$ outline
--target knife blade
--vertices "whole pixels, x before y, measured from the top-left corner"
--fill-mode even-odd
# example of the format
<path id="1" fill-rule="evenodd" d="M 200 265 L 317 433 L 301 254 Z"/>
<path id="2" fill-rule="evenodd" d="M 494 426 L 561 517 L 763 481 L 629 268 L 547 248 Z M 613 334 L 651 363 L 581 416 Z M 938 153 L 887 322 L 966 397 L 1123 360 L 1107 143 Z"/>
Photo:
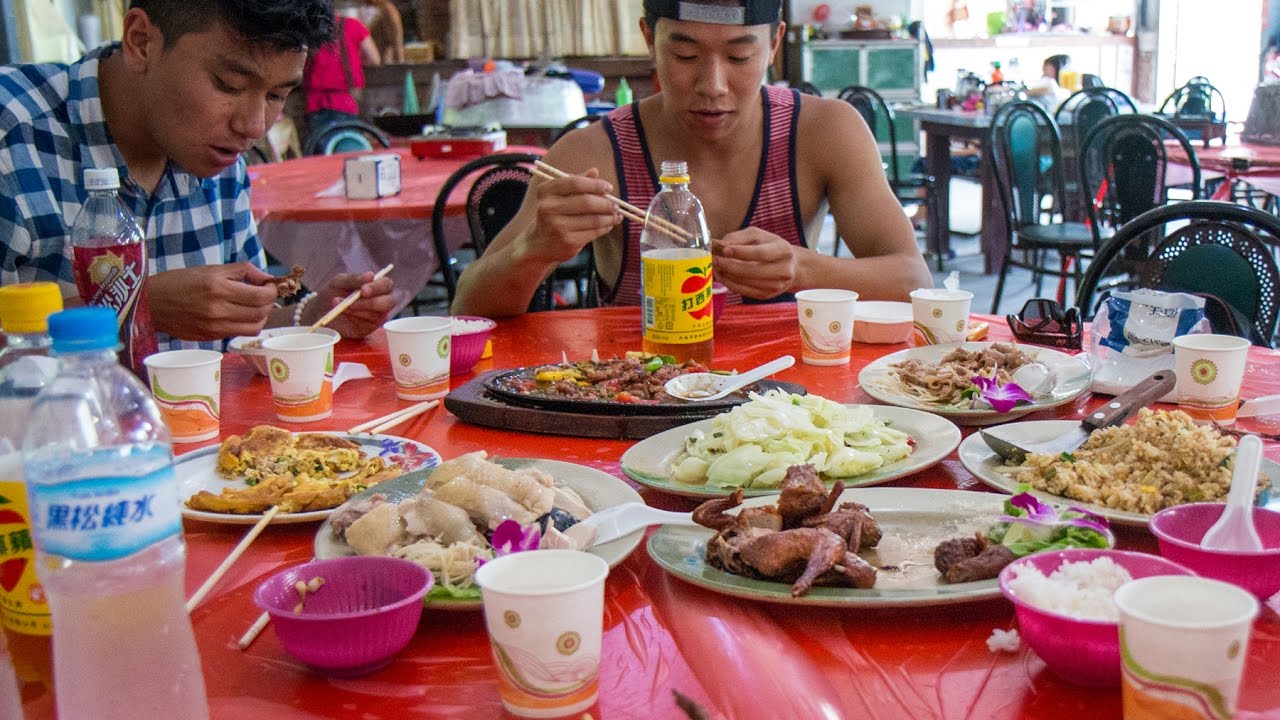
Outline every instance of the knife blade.
<path id="1" fill-rule="evenodd" d="M 1028 454 L 1040 453 L 1055 454 L 1072 451 L 1084 443 L 1094 430 L 1119 424 L 1143 407 L 1160 399 L 1177 385 L 1173 370 L 1162 370 L 1154 373 L 1083 418 L 1079 425 L 1050 440 L 1032 443 L 1017 439 L 1009 431 L 1010 426 L 980 430 L 983 440 L 1002 459 L 1019 463 L 1023 462 Z"/>

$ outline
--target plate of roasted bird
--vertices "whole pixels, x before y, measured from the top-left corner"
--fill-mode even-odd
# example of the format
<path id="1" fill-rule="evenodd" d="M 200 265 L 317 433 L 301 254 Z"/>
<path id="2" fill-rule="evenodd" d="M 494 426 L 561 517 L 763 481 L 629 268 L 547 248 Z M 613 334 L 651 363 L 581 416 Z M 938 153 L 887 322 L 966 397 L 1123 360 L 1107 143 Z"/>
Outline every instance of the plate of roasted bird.
<path id="1" fill-rule="evenodd" d="M 720 372 L 695 361 L 678 362 L 672 357 L 630 351 L 622 358 L 580 360 L 519 368 L 496 373 L 485 380 L 484 387 L 491 394 L 513 404 L 574 413 L 623 415 L 680 415 L 692 412 L 707 414 L 727 409 L 747 401 L 750 393 L 775 388 L 785 388 L 794 392 L 803 392 L 803 388 L 795 384 L 766 380 L 748 386 L 719 400 L 696 402 L 670 397 L 664 390 L 665 383 L 672 378 L 689 373 Z"/>
<path id="2" fill-rule="evenodd" d="M 951 421 L 924 411 L 880 405 L 844 405 L 816 395 L 797 395 L 773 389 L 712 418 L 683 425 L 638 442 L 622 455 L 621 463 L 624 473 L 641 484 L 687 497 L 724 497 L 741 488 L 745 498 L 777 493 L 790 465 L 811 463 L 826 484 L 839 480 L 847 487 L 874 485 L 918 472 L 939 462 L 960 444 L 961 432 Z"/>
<path id="3" fill-rule="evenodd" d="M 1057 510 L 1026 494 L 1010 497 L 981 492 L 908 488 L 863 488 L 846 490 L 838 483 L 828 489 L 810 465 L 790 468 L 779 495 L 743 500 L 741 494 L 705 502 L 694 511 L 694 520 L 704 527 L 664 526 L 649 537 L 648 553 L 660 566 L 680 579 L 727 595 L 768 602 L 821 606 L 888 607 L 942 605 L 999 597 L 998 571 L 1019 556 L 1062 547 L 1109 547 L 1113 542 L 1106 520 L 1082 513 Z"/>
<path id="4" fill-rule="evenodd" d="M 314 546 L 316 559 L 356 555 L 390 555 L 410 560 L 431 570 L 436 582 L 425 600 L 430 607 L 451 610 L 469 610 L 481 608 L 480 591 L 472 580 L 476 567 L 497 555 L 551 548 L 587 549 L 615 566 L 637 548 L 644 535 L 643 530 L 594 546 L 595 530 L 578 523 L 597 511 L 625 503 L 643 503 L 639 495 L 624 482 L 597 469 L 566 462 L 540 459 L 490 458 L 482 451 L 461 455 L 430 469 L 409 473 L 364 491 L 338 509 L 318 530 Z"/>
<path id="5" fill-rule="evenodd" d="M 256 524 L 271 507 L 279 507 L 272 523 L 296 523 L 322 520 L 351 497 L 367 488 L 408 472 L 437 465 L 441 457 L 429 446 L 402 438 L 382 435 L 327 433 L 298 433 L 268 425 L 256 426 L 247 433 L 226 438 L 220 445 L 203 448 L 177 457 L 175 470 L 185 502 L 182 514 L 187 518 L 219 523 Z"/>
<path id="6" fill-rule="evenodd" d="M 1090 366 L 1081 358 L 1055 350 L 1012 343 L 970 342 L 950 345 L 932 345 L 907 349 L 880 358 L 865 366 L 858 375 L 859 384 L 871 397 L 888 404 L 924 410 L 944 416 L 961 425 L 989 425 L 1008 421 L 1036 411 L 1054 407 L 1070 402 L 1089 389 L 1092 377 Z"/>

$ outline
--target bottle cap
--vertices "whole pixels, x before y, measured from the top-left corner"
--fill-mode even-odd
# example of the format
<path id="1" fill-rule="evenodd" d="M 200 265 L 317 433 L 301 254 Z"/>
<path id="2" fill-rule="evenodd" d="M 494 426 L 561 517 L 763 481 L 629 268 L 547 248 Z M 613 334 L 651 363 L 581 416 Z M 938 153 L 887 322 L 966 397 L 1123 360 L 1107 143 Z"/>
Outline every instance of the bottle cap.
<path id="1" fill-rule="evenodd" d="M 87 189 L 92 190 L 107 190 L 119 188 L 119 176 L 117 168 L 89 168 L 84 170 L 84 182 Z"/>
<path id="2" fill-rule="evenodd" d="M 116 312 L 106 307 L 80 307 L 56 313 L 50 316 L 48 320 L 49 332 L 53 341 L 53 349 L 55 353 L 69 353 L 109 349 L 113 349 L 119 344 Z"/>
<path id="3" fill-rule="evenodd" d="M 0 328 L 6 333 L 30 334 L 47 332 L 49 316 L 61 310 L 63 306 L 61 291 L 58 285 L 52 282 L 33 282 L 0 287 Z"/>
<path id="4" fill-rule="evenodd" d="M 660 183 L 666 184 L 677 183 L 690 183 L 686 161 L 662 161 L 661 166 Z"/>

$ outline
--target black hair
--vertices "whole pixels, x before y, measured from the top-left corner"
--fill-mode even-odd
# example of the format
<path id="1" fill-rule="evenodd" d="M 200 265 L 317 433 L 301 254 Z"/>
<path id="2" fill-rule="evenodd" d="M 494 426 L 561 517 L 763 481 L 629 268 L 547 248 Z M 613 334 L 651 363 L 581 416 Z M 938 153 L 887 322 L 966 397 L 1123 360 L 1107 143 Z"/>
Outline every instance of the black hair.
<path id="1" fill-rule="evenodd" d="M 1070 63 L 1070 57 L 1065 54 L 1058 54 L 1047 57 L 1043 64 L 1054 66 L 1055 75 L 1060 75 L 1062 69 Z"/>
<path id="2" fill-rule="evenodd" d="M 317 48 L 336 37 L 336 18 L 332 0 L 276 0 L 269 2 L 258 0 L 131 0 L 129 7 L 143 10 L 165 37 L 165 47 L 170 47 L 185 34 L 208 30 L 216 22 L 222 22 L 230 30 L 254 44 L 263 45 L 279 51 L 303 51 Z"/>

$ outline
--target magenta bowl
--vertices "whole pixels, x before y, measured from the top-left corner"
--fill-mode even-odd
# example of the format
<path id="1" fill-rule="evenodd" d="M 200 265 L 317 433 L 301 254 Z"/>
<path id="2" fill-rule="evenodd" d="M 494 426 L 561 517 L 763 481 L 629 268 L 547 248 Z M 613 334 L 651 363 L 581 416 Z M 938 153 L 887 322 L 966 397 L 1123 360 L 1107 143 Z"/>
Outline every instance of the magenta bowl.
<path id="1" fill-rule="evenodd" d="M 1074 684 L 1102 687 L 1119 686 L 1121 679 L 1118 621 L 1079 619 L 1033 606 L 1015 594 L 1009 586 L 1015 568 L 1031 564 L 1048 576 L 1066 562 L 1086 562 L 1105 556 L 1126 569 L 1135 579 L 1157 575 L 1193 575 L 1191 571 L 1169 560 L 1150 554 L 1110 549 L 1069 549 L 1043 552 L 1020 558 L 1004 568 L 999 575 L 999 586 L 1005 597 L 1014 603 L 1021 637 L 1055 674 Z"/>
<path id="2" fill-rule="evenodd" d="M 451 348 L 451 375 L 458 375 L 470 372 L 483 354 L 485 346 L 496 324 L 492 319 L 475 316 L 452 316 L 456 320 L 463 320 L 482 324 L 486 327 L 466 331 L 456 330 L 452 333 Z"/>
<path id="3" fill-rule="evenodd" d="M 1280 591 L 1280 512 L 1260 507 L 1253 508 L 1253 522 L 1265 549 L 1255 552 L 1213 550 L 1200 547 L 1199 543 L 1208 530 L 1219 518 L 1225 506 L 1219 503 L 1196 503 L 1175 506 L 1159 511 L 1150 520 L 1150 529 L 1157 538 L 1161 555 L 1187 567 L 1202 576 L 1229 582 L 1245 589 L 1264 601 Z"/>
<path id="4" fill-rule="evenodd" d="M 423 608 L 422 598 L 433 585 L 433 575 L 425 568 L 400 558 L 374 556 L 356 556 L 309 562 L 277 573 L 260 584 L 254 592 L 254 602 L 271 616 L 272 625 L 285 650 L 302 663 L 327 674 L 351 676 L 366 674 L 386 666 L 409 642 L 415 633 Z M 301 598 L 294 585 L 299 581 L 306 583 L 319 576 L 325 582 L 314 593 L 308 592 L 300 612 L 294 612 Z"/>
<path id="5" fill-rule="evenodd" d="M 713 322 L 718 321 L 725 311 L 727 306 L 728 294 L 728 287 L 721 283 L 713 282 L 712 286 Z"/>

